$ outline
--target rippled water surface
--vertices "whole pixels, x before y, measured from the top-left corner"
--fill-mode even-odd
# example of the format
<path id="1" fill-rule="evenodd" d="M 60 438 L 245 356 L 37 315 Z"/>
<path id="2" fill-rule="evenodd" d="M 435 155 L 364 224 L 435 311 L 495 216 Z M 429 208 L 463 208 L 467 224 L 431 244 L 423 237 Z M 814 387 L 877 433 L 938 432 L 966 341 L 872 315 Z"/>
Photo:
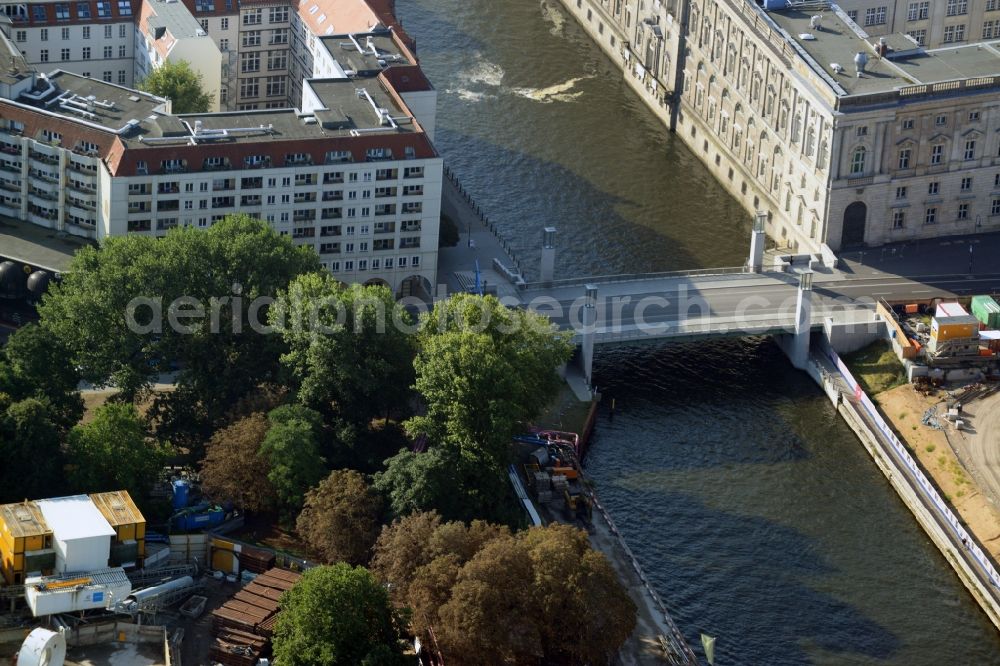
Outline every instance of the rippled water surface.
<path id="1" fill-rule="evenodd" d="M 596 381 L 618 406 L 614 421 L 601 420 L 587 466 L 600 492 L 682 629 L 695 645 L 702 630 L 718 637 L 716 664 L 868 664 L 929 665 L 1000 664 L 1000 639 L 854 437 L 809 379 L 791 368 L 772 342 L 755 339 L 693 345 L 650 345 L 602 350 L 597 356 Z M 406 28 L 417 40 L 422 63 L 440 92 L 436 144 L 465 185 L 513 244 L 526 268 L 536 266 L 542 226 L 559 228 L 557 272 L 561 276 L 738 265 L 746 254 L 750 219 L 693 157 L 629 92 L 615 69 L 553 0 L 396 0 Z"/>

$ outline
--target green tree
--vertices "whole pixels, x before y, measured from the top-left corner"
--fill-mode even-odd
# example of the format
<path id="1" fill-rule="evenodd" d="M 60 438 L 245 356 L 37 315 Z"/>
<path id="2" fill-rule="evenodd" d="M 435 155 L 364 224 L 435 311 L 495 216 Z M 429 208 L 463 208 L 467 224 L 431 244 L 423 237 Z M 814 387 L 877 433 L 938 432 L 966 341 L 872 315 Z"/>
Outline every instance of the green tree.
<path id="1" fill-rule="evenodd" d="M 352 564 L 362 564 L 367 562 L 378 534 L 381 499 L 368 485 L 363 475 L 353 470 L 336 470 L 306 494 L 304 506 L 297 519 L 296 530 L 311 548 L 318 553 L 326 563 L 345 562 Z"/>
<path id="2" fill-rule="evenodd" d="M 201 464 L 201 482 L 203 491 L 209 496 L 217 500 L 229 500 L 245 511 L 260 512 L 271 510 L 276 506 L 277 499 L 275 491 L 268 477 L 271 470 L 270 461 L 262 454 L 261 449 L 270 424 L 262 413 L 253 413 L 215 432 L 206 447 L 206 454 Z"/>
<path id="3" fill-rule="evenodd" d="M 4 461 L 0 468 L 0 503 L 14 502 L 51 496 L 60 492 L 64 486 L 62 468 L 63 456 L 60 445 L 60 433 L 52 417 L 52 410 L 45 399 L 29 398 L 11 403 L 8 395 L 0 393 L 0 458 Z"/>
<path id="4" fill-rule="evenodd" d="M 287 666 L 351 666 L 359 664 L 374 666 L 391 666 L 404 663 L 399 640 L 399 618 L 389 602 L 387 592 L 368 570 L 341 563 L 331 566 L 322 566 L 307 570 L 297 585 L 283 595 L 273 642 L 275 662 Z"/>
<path id="5" fill-rule="evenodd" d="M 303 404 L 328 414 L 334 411 L 347 420 L 366 427 L 374 417 L 404 406 L 413 378 L 414 341 L 397 322 L 408 326 L 410 316 L 395 300 L 391 291 L 385 286 L 344 285 L 325 272 L 299 276 L 279 297 L 270 311 L 271 322 L 290 348 L 281 360 L 298 384 L 298 395 Z"/>
<path id="6" fill-rule="evenodd" d="M 569 359 L 572 350 L 569 332 L 559 332 L 542 316 L 520 309 L 508 309 L 495 298 L 461 294 L 436 304 L 432 313 L 422 321 L 419 339 L 420 349 L 415 362 L 416 386 L 427 406 L 427 414 L 409 419 L 407 429 L 414 436 L 427 436 L 433 442 L 446 444 L 460 451 L 464 457 L 501 471 L 509 457 L 509 442 L 521 424 L 535 417 L 559 390 L 559 380 L 555 370 Z"/>
<path id="7" fill-rule="evenodd" d="M 289 521 L 302 509 L 305 493 L 327 475 L 326 462 L 320 453 L 319 438 L 322 428 L 322 419 L 318 413 L 300 406 L 282 406 L 269 413 L 268 418 L 270 425 L 260 449 L 262 455 L 271 464 L 267 477 L 274 489 L 279 509 L 284 520 Z"/>
<path id="8" fill-rule="evenodd" d="M 80 376 L 70 360 L 69 350 L 57 339 L 33 322 L 17 330 L 9 338 L 0 356 L 0 390 L 20 399 L 32 397 L 49 402 L 52 420 L 63 430 L 67 430 L 78 422 L 83 414 L 83 401 L 78 388 Z"/>
<path id="9" fill-rule="evenodd" d="M 158 374 L 180 364 L 177 390 L 158 395 L 151 413 L 160 438 L 191 449 L 196 460 L 203 443 L 221 423 L 227 412 L 238 399 L 278 375 L 280 355 L 285 349 L 279 335 L 259 335 L 251 330 L 246 321 L 255 317 L 266 324 L 266 311 L 253 312 L 249 306 L 259 297 L 273 297 L 298 274 L 318 269 L 318 259 L 311 249 L 296 246 L 262 222 L 241 214 L 224 219 L 208 229 L 176 228 L 162 238 L 127 236 L 107 239 L 99 249 L 85 248 L 76 254 L 66 278 L 50 289 L 39 308 L 42 329 L 69 351 L 71 366 L 79 368 L 83 378 L 99 386 L 115 385 L 126 402 L 142 397 Z M 177 317 L 183 328 L 170 325 L 170 304 L 186 304 L 175 311 L 196 312 L 195 302 L 203 308 L 204 317 Z"/>
<path id="10" fill-rule="evenodd" d="M 149 438 L 147 426 L 133 404 L 107 403 L 96 410 L 92 422 L 75 426 L 68 435 L 67 456 L 69 466 L 68 480 L 75 490 L 89 493 L 125 489 L 135 498 L 145 497 L 155 481 L 166 457 L 166 451 Z"/>
<path id="11" fill-rule="evenodd" d="M 137 85 L 139 89 L 152 94 L 170 99 L 172 112 L 176 114 L 205 113 L 209 111 L 212 103 L 212 97 L 203 88 L 203 76 L 193 70 L 187 61 L 165 62 L 156 68 Z"/>

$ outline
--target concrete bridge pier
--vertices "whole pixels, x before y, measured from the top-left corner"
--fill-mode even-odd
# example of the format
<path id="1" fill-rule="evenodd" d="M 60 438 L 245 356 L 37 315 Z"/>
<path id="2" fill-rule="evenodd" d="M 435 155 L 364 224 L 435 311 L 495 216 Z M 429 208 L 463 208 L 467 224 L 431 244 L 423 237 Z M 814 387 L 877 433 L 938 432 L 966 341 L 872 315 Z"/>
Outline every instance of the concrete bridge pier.
<path id="1" fill-rule="evenodd" d="M 555 246 L 554 241 L 555 234 L 557 230 L 555 227 L 545 227 L 543 231 L 543 240 L 540 265 L 540 281 L 545 284 L 550 284 L 554 278 Z"/>
<path id="2" fill-rule="evenodd" d="M 595 336 L 597 320 L 597 313 L 596 308 L 598 287 L 592 283 L 585 286 L 586 299 L 582 314 L 581 346 L 580 361 L 582 373 L 588 387 L 593 388 L 592 375 Z"/>
<path id="3" fill-rule="evenodd" d="M 791 346 L 791 361 L 796 368 L 803 370 L 807 369 L 809 359 L 812 316 L 812 305 L 811 301 L 813 272 L 807 271 L 800 274 L 800 278 L 797 298 L 795 330 Z"/>
<path id="4" fill-rule="evenodd" d="M 763 261 L 766 239 L 766 227 L 767 213 L 763 211 L 757 211 L 752 228 L 750 255 L 748 261 L 748 265 L 752 273 L 761 273 L 763 269 Z"/>

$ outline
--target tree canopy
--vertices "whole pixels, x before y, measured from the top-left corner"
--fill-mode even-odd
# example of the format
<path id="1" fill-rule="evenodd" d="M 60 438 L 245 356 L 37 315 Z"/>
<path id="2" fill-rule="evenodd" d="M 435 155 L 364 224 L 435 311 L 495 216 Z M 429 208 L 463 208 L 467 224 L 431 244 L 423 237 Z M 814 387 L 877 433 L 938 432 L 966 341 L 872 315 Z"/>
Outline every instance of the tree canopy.
<path id="1" fill-rule="evenodd" d="M 144 497 L 155 482 L 166 456 L 166 451 L 148 437 L 148 428 L 134 406 L 126 403 L 108 403 L 95 410 L 92 422 L 75 426 L 69 433 L 67 448 L 69 468 L 68 478 L 73 488 L 81 492 L 97 492 L 125 489 L 135 497 Z"/>
<path id="2" fill-rule="evenodd" d="M 281 598 L 281 609 L 273 639 L 275 662 L 287 666 L 392 666 L 404 663 L 401 653 L 398 615 L 389 602 L 387 592 L 368 570 L 342 563 L 331 566 L 322 566 L 307 570 L 300 581 Z"/>
<path id="3" fill-rule="evenodd" d="M 76 424 L 83 415 L 83 401 L 79 391 L 80 376 L 71 361 L 69 351 L 60 341 L 33 322 L 17 330 L 9 337 L 0 355 L 0 391 L 16 399 L 34 398 L 49 404 L 49 417 L 61 430 L 66 430 Z"/>
<path id="4" fill-rule="evenodd" d="M 176 114 L 195 113 L 205 113 L 211 109 L 212 96 L 203 89 L 203 78 L 201 74 L 194 71 L 187 61 L 168 62 L 153 69 L 148 76 L 136 85 L 139 89 L 152 94 L 170 99 L 172 112 Z"/>
<path id="5" fill-rule="evenodd" d="M 297 519 L 296 530 L 306 542 L 326 563 L 345 562 L 352 564 L 362 564 L 368 561 L 371 549 L 378 535 L 381 499 L 368 485 L 363 475 L 353 470 L 335 470 L 306 494 L 304 506 Z"/>
<path id="6" fill-rule="evenodd" d="M 281 406 L 268 414 L 270 425 L 260 449 L 261 455 L 271 464 L 267 477 L 275 492 L 280 513 L 287 520 L 291 522 L 302 508 L 306 492 L 327 475 L 326 463 L 320 452 L 319 438 L 322 432 L 322 420 L 319 414 L 302 406 Z"/>
<path id="7" fill-rule="evenodd" d="M 209 496 L 220 501 L 231 501 L 245 511 L 260 512 L 275 508 L 277 500 L 275 491 L 268 477 L 271 469 L 270 460 L 260 451 L 270 424 L 262 413 L 252 413 L 217 431 L 207 443 L 205 457 L 201 464 L 201 482 L 203 491 Z"/>
<path id="8" fill-rule="evenodd" d="M 590 547 L 586 533 L 570 526 L 556 524 L 512 534 L 508 529 L 477 521 L 471 523 L 443 522 L 434 514 L 413 514 L 384 529 L 377 542 L 371 570 L 391 588 L 393 602 L 412 610 L 410 630 L 427 642 L 431 628 L 446 661 L 483 664 L 532 663 L 606 663 L 634 630 L 637 610 L 605 557 Z"/>
<path id="9" fill-rule="evenodd" d="M 281 360 L 298 384 L 298 397 L 303 404 L 325 413 L 334 413 L 352 422 L 367 426 L 372 418 L 403 406 L 413 380 L 414 339 L 396 321 L 408 324 L 410 317 L 385 286 L 344 285 L 325 272 L 303 275 L 295 279 L 280 295 L 269 313 L 271 322 L 290 348 Z"/>
<path id="10" fill-rule="evenodd" d="M 65 279 L 51 288 L 39 307 L 42 329 L 68 350 L 69 366 L 79 368 L 83 378 L 98 386 L 115 385 L 122 399 L 132 401 L 144 393 L 159 373 L 179 367 L 177 390 L 158 396 L 152 412 L 159 436 L 178 445 L 199 448 L 238 399 L 277 374 L 283 346 L 280 336 L 255 334 L 246 320 L 266 322 L 266 311 L 254 312 L 250 305 L 259 297 L 273 297 L 297 275 L 318 269 L 317 256 L 307 247 L 297 247 L 262 221 L 238 214 L 218 222 L 208 229 L 175 228 L 162 238 L 131 235 L 106 239 L 100 248 L 84 248 L 75 255 Z M 202 317 L 185 316 L 201 308 Z"/>
<path id="11" fill-rule="evenodd" d="M 8 394 L 0 392 L 0 459 L 4 460 L 0 468 L 0 503 L 8 503 L 58 494 L 65 486 L 62 467 L 64 458 L 60 444 L 60 431 L 54 420 L 50 404 L 45 400 L 32 397 L 13 402 Z"/>

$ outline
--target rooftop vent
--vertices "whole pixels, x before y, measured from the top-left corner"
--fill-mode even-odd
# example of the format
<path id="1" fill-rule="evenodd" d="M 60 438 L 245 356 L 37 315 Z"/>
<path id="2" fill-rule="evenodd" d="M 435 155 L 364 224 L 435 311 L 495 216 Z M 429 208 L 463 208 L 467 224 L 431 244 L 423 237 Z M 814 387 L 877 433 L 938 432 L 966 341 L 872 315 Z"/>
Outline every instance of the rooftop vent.
<path id="1" fill-rule="evenodd" d="M 858 52 L 854 58 L 854 63 L 856 67 L 857 73 L 857 77 L 860 79 L 865 70 L 865 67 L 868 62 L 868 56 L 863 52 Z"/>
<path id="2" fill-rule="evenodd" d="M 813 34 L 809 33 L 801 33 L 800 35 L 799 33 L 799 38 L 803 41 L 814 41 L 817 39 L 816 38 Z"/>

